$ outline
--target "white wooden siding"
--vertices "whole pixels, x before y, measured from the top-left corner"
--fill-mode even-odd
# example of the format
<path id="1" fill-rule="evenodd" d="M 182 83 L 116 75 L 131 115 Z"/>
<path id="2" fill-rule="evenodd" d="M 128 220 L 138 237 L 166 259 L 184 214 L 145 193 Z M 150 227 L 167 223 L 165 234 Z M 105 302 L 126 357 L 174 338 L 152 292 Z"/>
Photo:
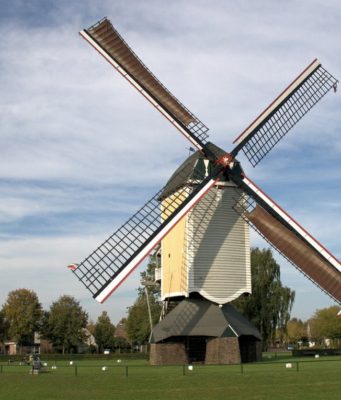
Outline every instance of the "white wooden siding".
<path id="1" fill-rule="evenodd" d="M 187 216 L 187 250 L 188 292 L 198 292 L 206 298 L 219 304 L 223 304 L 232 301 L 244 292 L 251 293 L 250 250 L 249 229 L 246 223 L 232 208 L 238 195 L 235 187 L 225 186 L 221 188 L 214 187 Z"/>

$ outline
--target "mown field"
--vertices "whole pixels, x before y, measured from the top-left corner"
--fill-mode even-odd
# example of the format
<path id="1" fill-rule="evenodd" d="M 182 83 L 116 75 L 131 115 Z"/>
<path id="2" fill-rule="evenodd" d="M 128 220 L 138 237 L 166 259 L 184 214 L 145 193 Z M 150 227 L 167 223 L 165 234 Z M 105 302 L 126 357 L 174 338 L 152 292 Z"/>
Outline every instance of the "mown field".
<path id="1" fill-rule="evenodd" d="M 341 372 L 341 357 L 321 357 L 317 359 L 272 358 L 266 358 L 263 363 L 226 366 L 210 366 L 194 365 L 192 370 L 182 366 L 162 367 L 152 367 L 144 360 L 131 360 L 118 363 L 116 359 L 106 360 L 90 360 L 74 361 L 72 366 L 68 361 L 49 361 L 45 372 L 38 375 L 30 375 L 30 367 L 12 363 L 0 362 L 0 400 L 7 400 L 60 400 L 75 400 L 82 399 L 97 400 L 120 399 L 124 400 L 153 399 L 180 399 L 184 400 L 199 399 L 304 399 L 321 399 L 325 400 L 341 398 L 340 380 Z M 286 368 L 286 363 L 291 363 L 293 368 Z M 106 371 L 101 370 L 103 366 L 107 367 Z"/>

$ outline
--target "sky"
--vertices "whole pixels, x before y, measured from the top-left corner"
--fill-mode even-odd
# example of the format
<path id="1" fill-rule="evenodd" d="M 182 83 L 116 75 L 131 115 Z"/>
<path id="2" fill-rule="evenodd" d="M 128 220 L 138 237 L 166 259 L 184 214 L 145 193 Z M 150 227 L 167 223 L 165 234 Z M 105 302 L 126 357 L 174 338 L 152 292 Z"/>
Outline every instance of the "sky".
<path id="1" fill-rule="evenodd" d="M 188 154 L 189 143 L 77 34 L 106 15 L 128 43 L 165 86 L 210 128 L 210 140 L 229 151 L 233 148 L 232 142 L 281 91 L 316 57 L 337 78 L 341 79 L 341 4 L 338 0 L 266 1 L 216 1 L 190 0 L 186 1 L 54 0 L 0 0 L 0 121 L 0 307 L 10 291 L 19 288 L 33 289 L 46 309 L 63 294 L 73 295 L 94 319 L 105 309 L 114 323 L 119 322 L 135 299 L 142 266 L 101 306 L 66 267 L 69 263 L 81 261 L 122 224 L 159 189 Z M 337 257 L 341 259 L 341 95 L 330 93 L 305 116 L 255 169 L 240 155 L 245 173 Z M 292 315 L 306 320 L 318 309 L 334 305 L 330 299 L 282 258 L 275 256 L 280 265 L 282 283 L 297 292 Z M 252 235 L 253 246 L 266 246 L 256 235 Z"/>

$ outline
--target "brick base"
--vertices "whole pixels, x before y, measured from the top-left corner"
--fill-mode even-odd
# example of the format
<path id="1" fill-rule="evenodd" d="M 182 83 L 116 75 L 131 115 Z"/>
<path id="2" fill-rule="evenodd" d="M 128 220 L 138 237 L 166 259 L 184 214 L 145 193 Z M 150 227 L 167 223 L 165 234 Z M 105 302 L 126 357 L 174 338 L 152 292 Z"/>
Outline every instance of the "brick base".
<path id="1" fill-rule="evenodd" d="M 236 364 L 241 362 L 239 342 L 237 337 L 227 337 L 223 338 L 215 338 L 208 341 L 206 347 L 206 351 L 205 364 Z"/>
<path id="2" fill-rule="evenodd" d="M 150 345 L 150 365 L 184 365 L 188 364 L 188 360 L 184 343 L 155 343 Z"/>
<path id="3" fill-rule="evenodd" d="M 243 362 L 253 362 L 261 360 L 261 342 L 259 341 L 243 338 L 241 342 L 237 337 L 225 337 L 223 338 L 213 338 L 208 340 L 206 344 L 205 364 L 237 364 Z M 184 343 L 178 343 L 155 343 L 150 345 L 150 365 L 188 365 L 188 357 Z"/>

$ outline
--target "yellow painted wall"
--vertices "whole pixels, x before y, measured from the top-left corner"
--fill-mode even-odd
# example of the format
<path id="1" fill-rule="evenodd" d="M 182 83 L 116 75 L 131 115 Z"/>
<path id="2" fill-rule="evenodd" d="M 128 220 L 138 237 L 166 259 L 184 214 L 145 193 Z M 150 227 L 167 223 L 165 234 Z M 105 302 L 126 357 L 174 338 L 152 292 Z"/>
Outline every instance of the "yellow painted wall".
<path id="1" fill-rule="evenodd" d="M 161 243 L 161 267 L 162 265 L 161 295 L 163 299 L 181 295 L 186 295 L 188 286 L 187 277 L 187 270 L 185 253 L 185 241 L 186 217 L 183 217 L 177 224 L 164 238 Z M 175 194 L 162 201 L 162 208 L 174 211 L 178 205 L 172 200 L 178 197 L 177 192 Z M 167 214 L 163 211 L 162 215 L 163 220 L 167 218 Z"/>

